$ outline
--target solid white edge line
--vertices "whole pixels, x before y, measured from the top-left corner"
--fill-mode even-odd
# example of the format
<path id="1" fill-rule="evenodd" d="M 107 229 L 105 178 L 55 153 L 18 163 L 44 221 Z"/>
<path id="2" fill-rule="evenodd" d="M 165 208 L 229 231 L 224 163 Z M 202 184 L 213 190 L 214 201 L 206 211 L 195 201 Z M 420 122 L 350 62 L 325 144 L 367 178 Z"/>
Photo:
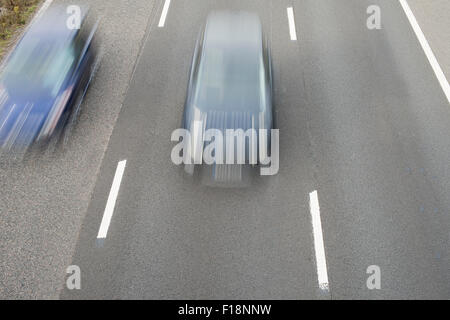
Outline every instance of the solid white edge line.
<path id="1" fill-rule="evenodd" d="M 294 15 L 293 8 L 288 6 L 287 11 L 289 25 L 290 37 L 292 41 L 296 41 L 297 39 L 296 28 Z"/>
<path id="2" fill-rule="evenodd" d="M 329 291 L 329 285 L 328 280 L 326 259 L 324 245 L 322 228 L 320 214 L 320 210 L 317 190 L 310 193 L 310 209 L 312 221 L 314 244 L 316 259 L 317 272 L 318 278 L 319 288 L 326 291 Z"/>
<path id="3" fill-rule="evenodd" d="M 42 5 L 38 12 L 36 13 L 34 18 L 33 21 L 33 23 L 35 19 L 37 20 L 47 9 L 47 8 L 52 4 L 53 0 L 46 0 Z"/>
<path id="4" fill-rule="evenodd" d="M 422 47 L 426 55 L 445 94 L 449 103 L 450 103 L 450 86 L 432 50 L 415 17 L 413 13 L 406 0 L 399 0 L 402 7 Z"/>
<path id="5" fill-rule="evenodd" d="M 168 13 L 169 8 L 171 0 L 165 0 L 165 3 L 162 12 L 159 22 L 158 27 L 164 27 L 166 18 Z"/>
<path id="6" fill-rule="evenodd" d="M 126 159 L 118 163 L 117 167 L 110 192 L 108 198 L 99 230 L 97 237 L 97 239 L 106 239 L 107 234 L 114 210 L 115 205 L 119 190 L 121 182 L 124 172 L 126 165 Z"/>

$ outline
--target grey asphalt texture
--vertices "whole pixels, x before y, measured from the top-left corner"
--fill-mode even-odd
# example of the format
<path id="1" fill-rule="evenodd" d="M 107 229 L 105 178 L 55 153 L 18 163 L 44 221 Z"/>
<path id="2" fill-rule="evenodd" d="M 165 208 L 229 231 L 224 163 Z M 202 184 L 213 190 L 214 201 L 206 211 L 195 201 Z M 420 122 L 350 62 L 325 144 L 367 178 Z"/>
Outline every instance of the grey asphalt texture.
<path id="1" fill-rule="evenodd" d="M 141 47 L 154 5 L 154 1 L 142 0 L 125 1 L 121 0 L 93 0 L 76 3 L 88 3 L 93 13 L 102 19 L 98 31 L 98 38 L 103 50 L 103 59 L 82 106 L 77 124 L 72 131 L 67 145 L 63 150 L 57 149 L 55 153 L 49 153 L 21 163 L 1 162 L 0 168 L 0 298 L 17 299 L 56 299 L 65 282 L 66 270 L 73 256 L 81 225 L 85 215 L 108 142 L 125 96 L 137 57 Z M 75 3 L 71 1 L 55 0 L 52 5 Z"/>
<path id="2" fill-rule="evenodd" d="M 290 42 L 285 8 L 293 2 L 285 1 L 178 1 L 172 3 L 165 28 L 151 28 L 135 75 L 111 138 L 82 230 L 73 263 L 81 267 L 84 282 L 80 291 L 63 291 L 63 298 L 239 299 L 244 298 L 314 299 L 381 298 L 449 298 L 450 294 L 448 269 L 449 239 L 449 192 L 450 108 L 399 3 L 392 1 L 376 1 L 383 13 L 383 30 L 371 31 L 366 28 L 366 9 L 373 1 L 330 1 L 293 1 L 299 41 Z M 280 131 L 280 172 L 276 177 L 259 177 L 249 189 L 211 188 L 190 180 L 170 160 L 170 134 L 180 124 L 191 55 L 199 27 L 212 9 L 240 9 L 258 12 L 271 39 L 275 79 L 275 101 Z M 318 190 L 331 292 L 326 295 L 318 289 L 308 197 L 312 190 Z M 96 244 L 96 236 L 117 163 L 125 158 L 128 162 L 108 236 L 102 247 Z M 366 271 L 369 265 L 379 265 L 382 273 L 381 290 L 367 290 Z"/>
<path id="3" fill-rule="evenodd" d="M 440 65 L 448 80 L 450 76 L 450 33 L 440 31 L 448 29 L 448 23 L 450 12 L 450 2 L 446 0 L 435 0 L 431 1 L 423 0 L 409 0 L 408 2 L 411 8 L 435 55 Z"/>
<path id="4" fill-rule="evenodd" d="M 102 68 L 88 96 L 70 148 L 50 161 L 25 164 L 23 168 L 2 167 L 0 211 L 6 212 L 0 225 L 0 297 L 59 297 L 65 299 L 363 299 L 450 299 L 449 249 L 450 241 L 450 106 L 399 3 L 391 0 L 259 0 L 172 1 L 164 28 L 157 27 L 164 0 L 152 4 L 141 1 L 141 11 L 121 3 L 122 10 L 112 9 L 112 2 L 103 3 L 119 18 L 103 33 L 110 57 Z M 249 10 L 259 14 L 271 43 L 274 67 L 275 88 L 274 97 L 280 135 L 280 172 L 274 177 L 257 177 L 249 188 L 211 188 L 187 177 L 182 169 L 171 162 L 170 154 L 174 144 L 170 139 L 172 131 L 180 126 L 189 70 L 196 37 L 209 12 L 216 9 Z M 330 289 L 328 293 L 318 289 L 308 193 L 318 190 Z M 107 238 L 103 243 L 95 241 L 118 161 L 125 159 L 127 163 Z M 78 264 L 81 270 L 81 290 L 64 290 L 65 267 Z M 366 8 L 374 3 L 382 9 L 382 30 L 368 30 Z M 366 285 L 369 265 L 378 265 L 381 270 L 381 290 L 369 290 Z M 288 6 L 294 7 L 298 41 L 290 41 L 286 12 Z M 127 37 L 144 39 L 134 74 L 131 66 L 138 56 L 139 42 Z M 119 65 L 123 73 L 114 78 Z M 117 31 L 128 26 L 131 32 Z"/>

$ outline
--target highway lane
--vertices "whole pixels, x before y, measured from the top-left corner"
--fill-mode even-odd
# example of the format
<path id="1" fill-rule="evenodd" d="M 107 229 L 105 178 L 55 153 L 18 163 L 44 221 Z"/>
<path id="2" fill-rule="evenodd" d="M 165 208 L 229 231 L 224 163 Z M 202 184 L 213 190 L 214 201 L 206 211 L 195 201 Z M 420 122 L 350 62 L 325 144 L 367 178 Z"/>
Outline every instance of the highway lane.
<path id="1" fill-rule="evenodd" d="M 449 190 L 450 111 L 448 103 L 401 7 L 396 1 L 312 1 L 172 1 L 163 29 L 153 23 L 102 165 L 72 263 L 81 266 L 83 290 L 62 292 L 62 298 L 355 298 L 446 298 L 450 297 L 449 264 Z M 221 8 L 244 9 L 259 12 L 272 42 L 275 78 L 275 99 L 281 136 L 280 173 L 274 177 L 261 177 L 251 189 L 217 189 L 204 187 L 186 179 L 182 171 L 170 162 L 170 133 L 180 124 L 190 61 L 197 32 L 208 11 Z M 318 189 L 331 295 L 318 289 L 308 195 Z M 117 163 L 125 158 L 127 164 L 107 238 L 103 245 L 95 242 Z M 366 29 L 366 9 L 373 3 L 382 8 L 382 30 Z M 366 268 L 377 264 L 381 269 L 381 290 L 368 291 Z M 290 42 L 286 9 L 293 5 L 297 27 L 298 42 Z M 159 1 L 159 15 L 164 4 Z"/>
<path id="2" fill-rule="evenodd" d="M 299 28 L 303 45 L 300 56 L 305 83 L 307 120 L 315 164 L 315 175 L 321 200 L 322 216 L 332 296 L 336 298 L 449 298 L 449 274 L 449 173 L 449 105 L 429 64 L 399 4 L 395 1 L 375 1 L 382 9 L 382 30 L 370 31 L 365 28 L 365 16 L 360 14 L 372 1 L 297 1 L 295 7 L 303 26 Z M 381 290 L 368 291 L 365 285 L 367 277 L 366 270 L 368 265 L 379 265 L 382 273 Z"/>
<path id="3" fill-rule="evenodd" d="M 63 285 L 66 265 L 82 260 L 83 290 L 76 295 L 65 292 L 62 297 L 215 297 L 258 297 L 330 298 L 318 292 L 307 195 L 316 187 L 319 193 L 332 298 L 412 298 L 449 297 L 448 258 L 448 190 L 448 105 L 402 11 L 394 2 L 378 1 L 383 11 L 383 30 L 378 33 L 365 30 L 365 10 L 371 2 L 346 1 L 336 5 L 332 1 L 263 2 L 216 2 L 191 6 L 172 1 L 175 17 L 170 8 L 163 36 L 148 38 L 140 74 L 146 85 L 134 81 L 127 99 L 129 108 L 111 143 L 115 148 L 103 156 L 123 100 L 148 20 L 156 24 L 163 5 L 161 1 L 152 2 L 90 1 L 95 11 L 104 17 L 99 36 L 105 46 L 105 59 L 84 103 L 81 116 L 67 150 L 22 164 L 0 164 L 0 298 L 55 298 Z M 282 166 L 279 177 L 266 179 L 256 192 L 227 191 L 225 196 L 215 195 L 222 218 L 211 219 L 205 227 L 202 222 L 212 209 L 205 204 L 197 206 L 196 201 L 206 202 L 200 186 L 192 192 L 181 171 L 169 164 L 170 143 L 164 126 L 178 126 L 196 27 L 211 8 L 246 8 L 260 13 L 272 38 L 276 81 L 276 104 L 282 107 L 279 112 L 282 141 Z M 95 249 L 95 239 L 117 163 L 122 158 L 129 159 L 118 203 L 104 251 Z M 444 71 L 448 71 L 448 62 L 439 32 L 433 33 L 433 25 L 442 24 L 442 17 L 431 22 L 419 1 L 413 0 L 411 5 Z M 369 264 L 379 264 L 382 271 L 382 291 L 368 291 L 365 285 L 366 269 Z M 299 41 L 293 46 L 289 41 L 285 7 L 294 5 Z M 163 194 L 182 180 L 178 204 L 163 206 L 177 196 Z M 154 97 L 159 97 L 158 104 L 151 105 L 152 116 L 136 119 Z M 177 219 L 174 215 L 194 213 L 193 219 Z M 223 236 L 218 226 L 232 230 L 229 236 Z M 151 156 L 162 164 L 147 167 Z M 226 208 L 226 200 L 245 203 Z M 174 229 L 180 234 L 172 238 L 164 233 Z M 145 215 L 160 210 L 157 220 Z M 145 153 L 148 146 L 164 150 Z M 161 51 L 148 47 L 165 43 Z M 436 10 L 435 2 L 426 6 L 427 10 Z M 119 278 L 112 270 L 127 273 Z M 245 210 L 255 212 L 241 219 Z M 264 195 L 275 201 L 268 206 Z M 179 205 L 186 200 L 190 203 L 185 209 Z M 154 144 L 155 134 L 160 135 L 161 141 Z M 176 212 L 165 218 L 166 209 Z M 147 141 L 135 140 L 143 133 Z M 161 106 L 173 108 L 165 114 Z M 255 236 L 245 238 L 242 230 Z M 276 232 L 287 233 L 278 240 Z M 193 19 L 186 30 L 184 21 Z M 144 248 L 151 240 L 155 242 L 150 248 Z M 178 254 L 185 247 L 190 253 Z M 76 256 L 72 257 L 78 237 Z M 157 69 L 158 77 L 148 70 Z M 159 58 L 144 57 L 156 53 Z M 150 83 L 152 91 L 144 95 Z M 80 223 L 85 224 L 79 237 Z M 137 100 L 140 109 L 133 109 Z"/>
<path id="4" fill-rule="evenodd" d="M 102 19 L 98 32 L 98 39 L 102 45 L 104 54 L 101 66 L 90 88 L 81 108 L 79 119 L 64 150 L 56 150 L 57 153 L 37 156 L 22 163 L 0 162 L 0 299 L 28 299 L 57 298 L 66 276 L 66 267 L 71 261 L 80 230 L 89 202 L 109 139 L 124 98 L 138 53 L 153 9 L 154 1 L 142 0 L 125 1 L 119 0 L 83 1 L 89 4 L 93 12 Z M 54 0 L 52 5 L 59 4 L 75 4 L 72 0 Z"/>
<path id="5" fill-rule="evenodd" d="M 282 37 L 276 39 L 282 60 L 294 61 L 298 48 L 286 37 L 285 10 L 275 12 L 261 1 L 233 2 L 179 1 L 172 3 L 164 29 L 152 28 L 123 108 L 114 131 L 81 235 L 76 255 L 72 263 L 81 266 L 84 288 L 78 292 L 65 292 L 61 297 L 104 298 L 275 298 L 319 298 L 313 255 L 309 216 L 308 195 L 313 187 L 312 178 L 308 171 L 308 155 L 300 151 L 307 148 L 307 140 L 298 139 L 302 135 L 307 135 L 306 128 L 297 128 L 303 113 L 296 103 L 302 98 L 296 89 L 295 74 L 301 70 L 283 75 L 286 93 L 281 97 L 285 113 L 280 118 L 280 125 L 290 128 L 290 133 L 282 143 L 282 161 L 287 164 L 287 157 L 298 159 L 300 167 L 295 162 L 285 166 L 278 176 L 260 179 L 260 184 L 251 189 L 213 189 L 197 184 L 185 178 L 182 169 L 171 164 L 170 153 L 173 145 L 170 141 L 171 132 L 180 125 L 190 62 L 199 27 L 211 10 L 217 8 L 245 8 L 259 13 L 265 24 Z M 95 240 L 117 162 L 127 158 L 127 166 L 109 233 L 103 247 L 98 247 Z M 289 144 L 301 146 L 297 149 L 288 148 Z"/>

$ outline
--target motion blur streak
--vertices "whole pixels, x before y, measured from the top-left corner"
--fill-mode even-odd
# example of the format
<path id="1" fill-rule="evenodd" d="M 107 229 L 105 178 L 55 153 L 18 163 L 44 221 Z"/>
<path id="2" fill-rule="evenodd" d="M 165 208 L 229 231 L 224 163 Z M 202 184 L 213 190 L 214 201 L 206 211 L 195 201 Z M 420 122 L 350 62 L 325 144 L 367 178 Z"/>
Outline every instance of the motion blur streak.
<path id="1" fill-rule="evenodd" d="M 0 149 L 8 152 L 14 150 L 26 151 L 36 141 L 47 143 L 52 137 L 66 129 L 67 121 L 76 113 L 87 89 L 96 65 L 96 56 L 93 39 L 97 24 L 93 25 L 88 22 L 87 15 L 87 7 L 81 10 L 81 22 L 80 29 L 71 29 L 66 26 L 67 14 L 64 6 L 52 6 L 42 13 L 41 19 L 36 19 L 20 40 L 18 44 L 6 61 L 0 77 Z"/>
<path id="2" fill-rule="evenodd" d="M 232 130 L 239 132 L 255 131 L 258 141 L 270 141 L 270 130 L 260 131 L 260 129 L 273 129 L 272 88 L 272 69 L 269 44 L 265 36 L 261 22 L 258 14 L 242 11 L 213 11 L 208 17 L 203 32 L 199 34 L 192 64 L 184 113 L 183 128 L 193 133 L 193 141 L 198 142 L 197 136 L 202 136 L 209 130 L 218 130 L 224 138 L 224 152 L 227 156 L 226 166 L 216 163 L 210 168 L 212 172 L 212 180 L 219 181 L 228 180 L 224 177 L 241 179 L 241 167 L 233 168 L 229 166 L 233 163 L 234 155 L 238 153 L 234 143 L 226 138 L 225 131 Z M 204 148 L 198 148 L 194 144 L 194 150 L 200 154 L 194 153 L 193 159 L 197 160 L 202 158 L 201 152 Z M 245 145 L 245 153 L 240 154 L 249 154 L 249 145 Z M 187 166 L 189 175 L 193 173 L 192 168 Z M 262 164 L 262 158 L 256 162 Z"/>

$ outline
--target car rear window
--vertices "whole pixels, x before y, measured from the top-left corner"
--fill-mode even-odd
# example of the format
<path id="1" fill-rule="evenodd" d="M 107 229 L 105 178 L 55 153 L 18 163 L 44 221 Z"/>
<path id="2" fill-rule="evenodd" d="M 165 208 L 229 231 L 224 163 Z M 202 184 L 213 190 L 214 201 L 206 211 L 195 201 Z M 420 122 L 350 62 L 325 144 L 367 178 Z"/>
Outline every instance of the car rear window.
<path id="1" fill-rule="evenodd" d="M 21 42 L 12 55 L 6 66 L 2 76 L 6 83 L 20 81 L 28 86 L 36 87 L 37 86 L 50 91 L 52 96 L 56 96 L 68 72 L 72 66 L 75 60 L 75 54 L 73 45 L 62 44 L 55 41 L 44 41 L 38 38 L 33 37 Z"/>
<path id="2" fill-rule="evenodd" d="M 248 111 L 259 112 L 264 89 L 264 69 L 260 52 L 255 52 L 254 48 L 249 48 L 243 47 L 233 50 L 216 47 L 209 47 L 203 54 L 200 64 L 199 72 L 196 89 L 196 106 L 202 110 L 241 111 Z"/>

